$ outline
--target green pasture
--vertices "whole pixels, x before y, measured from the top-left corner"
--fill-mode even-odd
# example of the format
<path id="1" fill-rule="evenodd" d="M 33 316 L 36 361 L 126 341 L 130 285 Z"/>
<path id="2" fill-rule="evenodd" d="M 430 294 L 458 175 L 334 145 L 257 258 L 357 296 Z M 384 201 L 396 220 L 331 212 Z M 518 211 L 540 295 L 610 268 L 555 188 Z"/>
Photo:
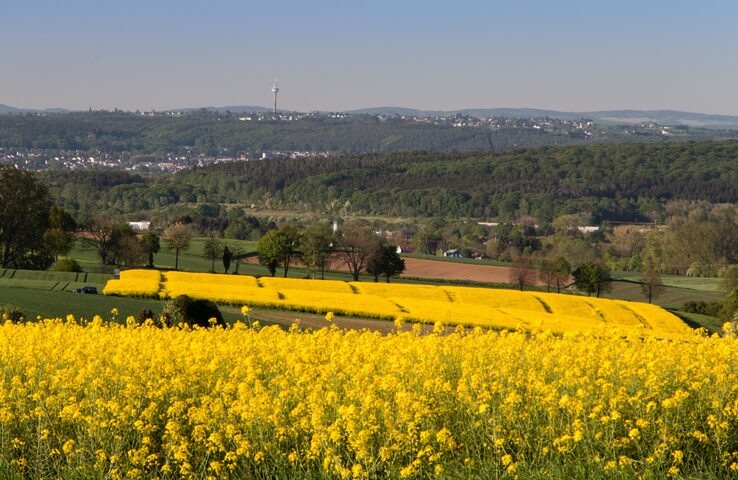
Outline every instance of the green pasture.
<path id="1" fill-rule="evenodd" d="M 672 286 L 665 283 L 664 291 L 660 295 L 653 299 L 653 303 L 670 309 L 678 309 L 687 301 L 723 302 L 724 294 L 716 290 L 711 291 L 698 288 L 693 288 L 678 286 Z M 640 284 L 632 281 L 618 280 L 610 283 L 612 290 L 602 295 L 605 298 L 617 299 L 642 302 L 647 302 L 647 298 L 642 292 Z"/>
<path id="2" fill-rule="evenodd" d="M 179 262 L 179 270 L 210 272 L 212 262 L 204 257 L 204 247 L 207 237 L 192 238 L 190 248 L 180 251 Z M 84 270 L 93 272 L 104 271 L 112 272 L 115 267 L 102 265 L 96 251 L 88 244 L 77 238 L 73 248 L 67 256 L 76 260 Z M 165 241 L 161 240 L 161 251 L 154 256 L 154 266 L 159 269 L 173 269 L 175 265 L 175 251 L 169 248 Z M 227 246 L 231 251 L 238 252 L 242 255 L 255 253 L 256 242 L 252 241 L 228 239 L 218 239 L 222 246 Z M 218 258 L 215 262 L 215 272 L 223 272 L 223 261 Z M 235 260 L 231 266 L 231 272 L 235 267 Z"/>
<path id="3" fill-rule="evenodd" d="M 661 278 L 665 286 L 710 292 L 719 291 L 721 279 L 714 277 L 693 277 L 674 275 L 662 275 Z M 639 272 L 611 272 L 611 276 L 615 279 L 636 282 L 640 281 L 643 274 Z"/>
<path id="4" fill-rule="evenodd" d="M 38 317 L 47 318 L 65 318 L 69 314 L 73 314 L 77 319 L 81 318 L 90 319 L 95 315 L 99 315 L 108 320 L 112 319 L 111 310 L 115 307 L 118 311 L 117 320 L 124 321 L 129 316 L 136 316 L 143 310 L 150 310 L 158 315 L 162 311 L 164 302 L 157 299 L 152 299 L 83 294 L 77 294 L 66 291 L 40 289 L 2 285 L 0 289 L 0 305 L 13 305 L 22 311 L 28 319 L 34 319 Z M 219 306 L 225 320 L 230 323 L 242 319 L 239 308 L 232 306 Z"/>

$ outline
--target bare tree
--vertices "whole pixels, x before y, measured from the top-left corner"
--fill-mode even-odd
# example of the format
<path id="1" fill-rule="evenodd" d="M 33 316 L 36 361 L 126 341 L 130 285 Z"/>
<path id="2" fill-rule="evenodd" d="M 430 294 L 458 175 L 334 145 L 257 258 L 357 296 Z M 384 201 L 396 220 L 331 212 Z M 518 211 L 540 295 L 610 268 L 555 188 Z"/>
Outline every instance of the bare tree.
<path id="1" fill-rule="evenodd" d="M 648 268 L 641 280 L 641 289 L 643 294 L 648 298 L 648 302 L 652 304 L 652 299 L 656 298 L 662 294 L 665 289 L 663 282 L 657 271 L 652 268 Z"/>
<path id="2" fill-rule="evenodd" d="M 120 233 L 123 228 L 122 223 L 108 216 L 100 215 L 96 215 L 91 218 L 88 224 L 84 239 L 86 243 L 96 250 L 103 265 L 113 263 L 116 247 L 120 240 Z"/>
<path id="3" fill-rule="evenodd" d="M 552 288 L 556 287 L 556 275 L 555 262 L 549 259 L 545 258 L 538 263 L 538 277 L 541 282 L 545 283 L 548 293 Z"/>
<path id="4" fill-rule="evenodd" d="M 365 269 L 371 257 L 375 255 L 381 245 L 381 239 L 369 228 L 357 225 L 348 225 L 341 233 L 338 243 L 338 253 L 348 267 L 354 281 L 358 281 L 360 272 Z"/>
<path id="5" fill-rule="evenodd" d="M 513 262 L 512 268 L 510 272 L 510 281 L 518 285 L 521 291 L 523 290 L 525 285 L 532 285 L 536 277 L 536 272 L 531 257 L 524 254 L 522 254 L 517 256 Z"/>

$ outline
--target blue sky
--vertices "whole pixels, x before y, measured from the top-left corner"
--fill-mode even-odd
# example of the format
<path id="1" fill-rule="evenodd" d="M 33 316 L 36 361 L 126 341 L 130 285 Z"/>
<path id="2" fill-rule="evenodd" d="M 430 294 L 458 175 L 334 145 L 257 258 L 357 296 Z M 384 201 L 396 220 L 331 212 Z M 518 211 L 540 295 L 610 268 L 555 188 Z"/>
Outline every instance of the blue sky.
<path id="1" fill-rule="evenodd" d="M 280 108 L 300 110 L 340 110 L 385 105 L 433 109 L 481 107 L 532 107 L 574 111 L 627 108 L 688 110 L 709 113 L 738 114 L 738 2 L 734 1 L 505 1 L 268 1 L 70 0 L 64 1 L 0 0 L 0 103 L 23 107 L 158 109 L 195 106 L 270 105 L 272 82 L 276 76 L 280 85 Z"/>

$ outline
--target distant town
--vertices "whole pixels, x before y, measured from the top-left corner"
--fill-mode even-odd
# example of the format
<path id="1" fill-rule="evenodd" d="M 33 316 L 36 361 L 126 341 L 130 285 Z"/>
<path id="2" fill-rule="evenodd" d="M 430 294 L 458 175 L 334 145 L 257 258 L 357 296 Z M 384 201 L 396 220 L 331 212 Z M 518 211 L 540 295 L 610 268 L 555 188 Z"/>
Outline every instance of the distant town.
<path id="1" fill-rule="evenodd" d="M 544 117 L 526 118 L 473 116 L 460 114 L 427 116 L 423 115 L 347 113 L 254 112 L 248 113 L 206 111 L 202 110 L 188 111 L 100 112 L 129 117 L 154 120 L 205 116 L 212 122 L 264 124 L 277 129 L 280 124 L 290 125 L 301 122 L 301 130 L 309 129 L 319 122 L 366 122 L 372 125 L 405 125 L 409 128 L 431 126 L 443 129 L 470 129 L 476 132 L 490 132 L 499 137 L 512 138 L 507 147 L 514 148 L 550 144 L 577 143 L 600 140 L 609 141 L 654 141 L 666 137 L 677 137 L 685 139 L 685 135 L 693 133 L 692 129 L 660 125 L 653 122 L 624 125 L 601 125 L 590 119 L 569 120 Z M 347 153 L 337 140 L 333 149 L 295 148 L 227 148 L 215 142 L 206 151 L 193 145 L 178 145 L 149 152 L 114 151 L 109 148 L 56 148 L 29 146 L 22 148 L 0 144 L 0 163 L 31 171 L 58 170 L 112 170 L 142 172 L 164 172 L 169 173 L 226 162 L 255 161 L 273 158 L 300 158 L 329 157 Z M 47 117 L 57 119 L 72 114 L 43 112 L 6 116 L 16 119 Z M 516 139 L 521 136 L 530 140 L 521 142 Z M 425 149 L 423 143 L 413 148 Z"/>

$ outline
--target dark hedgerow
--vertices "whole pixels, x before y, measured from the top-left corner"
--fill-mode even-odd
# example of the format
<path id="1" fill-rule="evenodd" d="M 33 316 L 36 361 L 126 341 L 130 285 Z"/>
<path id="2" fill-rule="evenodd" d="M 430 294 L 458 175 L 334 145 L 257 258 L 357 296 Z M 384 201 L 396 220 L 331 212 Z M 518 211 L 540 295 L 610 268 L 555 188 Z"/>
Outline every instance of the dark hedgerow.
<path id="1" fill-rule="evenodd" d="M 217 306 L 212 301 L 206 300 L 197 300 L 185 295 L 181 295 L 172 300 L 168 301 L 164 306 L 163 315 L 168 325 L 174 325 L 185 324 L 191 327 L 198 326 L 202 327 L 219 326 L 225 326 L 225 322 Z M 210 319 L 215 319 L 215 323 L 211 324 Z"/>

